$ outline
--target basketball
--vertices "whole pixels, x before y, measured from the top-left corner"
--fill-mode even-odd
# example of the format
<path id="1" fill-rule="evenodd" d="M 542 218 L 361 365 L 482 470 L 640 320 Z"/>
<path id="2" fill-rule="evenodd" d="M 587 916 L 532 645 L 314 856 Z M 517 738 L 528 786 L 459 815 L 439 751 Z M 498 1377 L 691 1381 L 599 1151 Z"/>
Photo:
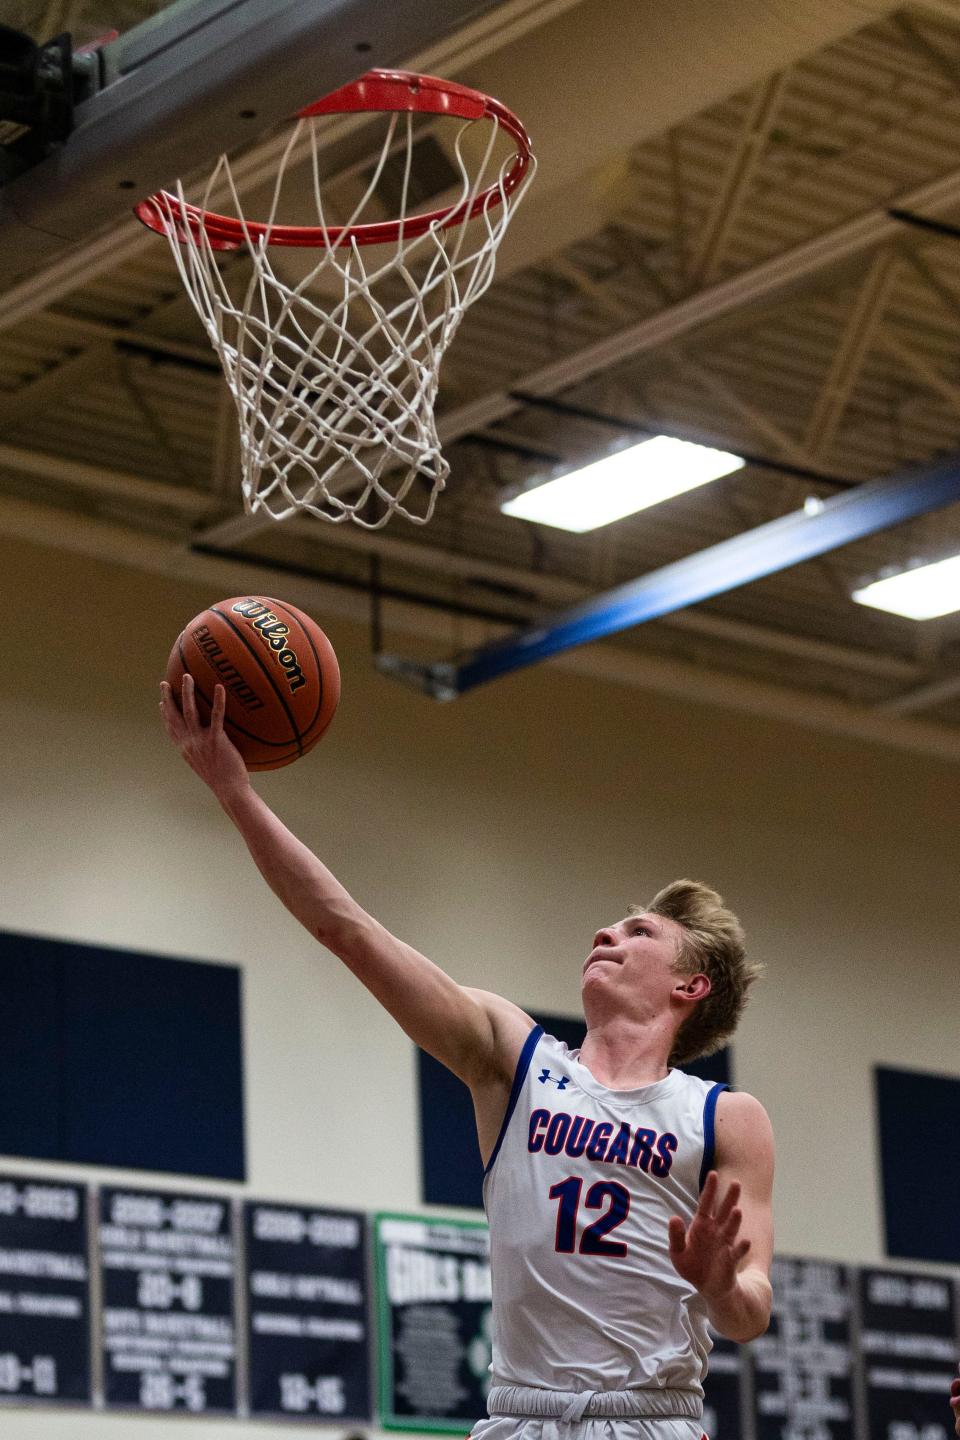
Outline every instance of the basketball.
<path id="1" fill-rule="evenodd" d="M 308 752 L 326 732 L 336 710 L 340 692 L 339 666 L 332 646 L 321 628 L 305 613 L 284 602 L 264 596 L 241 596 L 217 602 L 191 620 L 173 644 L 165 674 L 179 705 L 183 676 L 188 670 L 194 679 L 198 715 L 208 724 L 217 682 L 226 690 L 225 730 L 251 772 L 285 767 Z"/>

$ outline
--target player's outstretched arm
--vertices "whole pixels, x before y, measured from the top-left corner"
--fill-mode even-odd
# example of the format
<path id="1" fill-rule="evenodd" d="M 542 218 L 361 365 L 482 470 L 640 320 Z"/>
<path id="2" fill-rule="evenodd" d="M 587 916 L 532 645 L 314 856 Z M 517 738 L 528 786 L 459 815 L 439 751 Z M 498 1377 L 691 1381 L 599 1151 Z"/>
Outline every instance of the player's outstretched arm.
<path id="1" fill-rule="evenodd" d="M 706 1301 L 711 1325 L 725 1337 L 743 1344 L 765 1332 L 769 1324 L 772 1295 L 769 1277 L 773 1253 L 772 1196 L 773 1168 L 773 1139 L 769 1120 L 762 1105 L 748 1094 L 723 1092 L 717 1103 L 716 1169 L 706 1179 L 697 1210 L 688 1228 L 679 1216 L 669 1222 L 670 1255 L 677 1272 L 695 1286 Z"/>
<path id="2" fill-rule="evenodd" d="M 184 676 L 181 714 L 168 684 L 161 685 L 161 711 L 166 730 L 188 764 L 210 788 L 243 837 L 258 869 L 283 904 L 321 943 L 343 961 L 415 1041 L 471 1086 L 501 1079 L 509 1087 L 519 1049 L 531 1022 L 506 1001 L 463 988 L 419 952 L 397 939 L 359 905 L 324 864 L 282 823 L 252 787 L 244 762 L 224 731 L 225 690 L 217 685 L 210 724 L 203 725 L 197 713 L 192 676 Z"/>

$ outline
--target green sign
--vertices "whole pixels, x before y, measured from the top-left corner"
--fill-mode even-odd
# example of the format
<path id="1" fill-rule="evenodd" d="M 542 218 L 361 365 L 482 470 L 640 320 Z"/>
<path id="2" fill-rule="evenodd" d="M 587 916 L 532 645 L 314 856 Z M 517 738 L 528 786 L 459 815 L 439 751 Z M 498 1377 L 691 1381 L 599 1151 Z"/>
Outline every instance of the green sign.
<path id="1" fill-rule="evenodd" d="M 380 1368 L 380 1419 L 385 1428 L 465 1434 L 476 1420 L 485 1416 L 491 1356 L 491 1293 L 488 1228 L 482 1223 L 380 1213 L 375 1219 L 375 1241 Z"/>

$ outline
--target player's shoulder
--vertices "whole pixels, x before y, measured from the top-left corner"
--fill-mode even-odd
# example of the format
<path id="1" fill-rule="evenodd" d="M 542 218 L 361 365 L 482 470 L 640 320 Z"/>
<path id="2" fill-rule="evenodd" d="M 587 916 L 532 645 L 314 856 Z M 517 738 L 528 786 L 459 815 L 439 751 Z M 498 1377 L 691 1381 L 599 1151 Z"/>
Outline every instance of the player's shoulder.
<path id="1" fill-rule="evenodd" d="M 757 1098 L 745 1091 L 724 1090 L 719 1094 L 716 1109 L 716 1140 L 718 1161 L 732 1158 L 746 1150 L 754 1152 L 758 1149 L 773 1151 L 772 1127 L 769 1116 L 764 1106 Z"/>
<path id="2" fill-rule="evenodd" d="M 495 1055 L 495 1070 L 505 1071 L 512 1077 L 524 1046 L 536 1024 L 532 1017 L 514 1003 L 495 993 L 471 987 L 464 987 L 468 995 L 479 1005 L 486 1015 L 492 1030 Z"/>
<path id="3" fill-rule="evenodd" d="M 484 1010 L 494 1020 L 514 1024 L 528 1033 L 537 1023 L 529 1015 L 513 1002 L 496 993 L 473 987 L 464 987 L 466 991 Z"/>

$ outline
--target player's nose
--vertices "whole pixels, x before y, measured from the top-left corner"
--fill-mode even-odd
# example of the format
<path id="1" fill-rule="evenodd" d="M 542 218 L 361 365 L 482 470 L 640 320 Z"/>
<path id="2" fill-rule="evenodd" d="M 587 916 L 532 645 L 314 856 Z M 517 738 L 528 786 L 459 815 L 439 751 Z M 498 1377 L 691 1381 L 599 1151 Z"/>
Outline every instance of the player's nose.
<path id="1" fill-rule="evenodd" d="M 611 928 L 605 927 L 596 932 L 593 943 L 594 948 L 604 945 L 612 945 L 616 943 L 616 938 Z"/>

